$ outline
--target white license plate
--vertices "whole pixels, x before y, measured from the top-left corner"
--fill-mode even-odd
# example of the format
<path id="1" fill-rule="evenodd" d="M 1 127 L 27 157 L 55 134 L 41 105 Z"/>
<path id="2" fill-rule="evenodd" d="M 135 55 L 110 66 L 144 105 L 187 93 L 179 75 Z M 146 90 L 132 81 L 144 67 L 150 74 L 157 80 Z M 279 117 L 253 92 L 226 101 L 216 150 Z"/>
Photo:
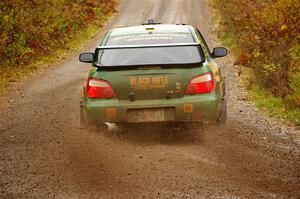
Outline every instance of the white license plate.
<path id="1" fill-rule="evenodd" d="M 149 122 L 164 121 L 165 119 L 165 114 L 164 109 L 141 109 L 143 110 L 138 110 L 137 114 L 137 118 L 138 122 Z"/>

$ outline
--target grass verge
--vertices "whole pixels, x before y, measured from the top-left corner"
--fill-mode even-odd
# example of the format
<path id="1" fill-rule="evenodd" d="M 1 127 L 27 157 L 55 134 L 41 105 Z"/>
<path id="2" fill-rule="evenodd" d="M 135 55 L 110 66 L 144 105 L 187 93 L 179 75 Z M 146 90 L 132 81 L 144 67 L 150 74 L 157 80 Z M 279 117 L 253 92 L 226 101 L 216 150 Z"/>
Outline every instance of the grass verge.
<path id="1" fill-rule="evenodd" d="M 255 81 L 255 77 L 252 69 L 248 68 L 243 68 L 242 77 L 244 81 L 244 85 L 250 95 L 250 99 L 254 100 L 257 108 L 264 111 L 271 117 L 273 117 L 295 125 L 300 125 L 300 111 L 296 109 L 287 109 L 284 101 L 282 98 L 274 96 L 271 92 L 266 89 L 262 87 L 256 82 Z"/>

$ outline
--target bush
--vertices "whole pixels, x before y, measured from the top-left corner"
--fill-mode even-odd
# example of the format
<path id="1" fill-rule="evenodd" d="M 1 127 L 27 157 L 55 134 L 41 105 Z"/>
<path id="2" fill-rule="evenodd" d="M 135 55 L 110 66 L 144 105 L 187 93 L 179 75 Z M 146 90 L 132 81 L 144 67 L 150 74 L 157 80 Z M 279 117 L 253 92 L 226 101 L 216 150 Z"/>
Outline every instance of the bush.
<path id="1" fill-rule="evenodd" d="M 260 85 L 267 89 L 276 96 L 284 99 L 287 108 L 300 108 L 300 93 L 299 89 L 300 81 L 299 75 L 300 69 L 300 0 L 268 0 L 264 1 L 256 0 L 246 0 L 242 2 L 239 0 L 215 0 L 220 7 L 219 8 L 225 19 L 227 29 L 233 32 L 238 49 L 239 55 L 236 63 L 244 65 L 253 69 L 257 80 Z"/>
<path id="2" fill-rule="evenodd" d="M 25 0 L 0 0 L 0 7 L 0 69 L 11 68 L 22 67 L 36 60 L 42 56 L 51 53 L 53 49 L 63 46 L 74 34 L 85 27 L 91 22 L 102 18 L 106 15 L 114 11 L 114 4 L 113 0 L 104 0 L 100 1 L 96 0 L 59 0 L 45 1 L 33 0 L 29 1 Z"/>

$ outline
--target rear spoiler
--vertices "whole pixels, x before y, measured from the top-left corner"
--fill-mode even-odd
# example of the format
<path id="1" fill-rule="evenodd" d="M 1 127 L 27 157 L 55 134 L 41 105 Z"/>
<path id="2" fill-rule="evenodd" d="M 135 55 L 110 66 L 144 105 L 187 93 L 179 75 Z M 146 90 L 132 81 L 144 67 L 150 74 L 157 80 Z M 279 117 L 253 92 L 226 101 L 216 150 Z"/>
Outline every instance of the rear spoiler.
<path id="1" fill-rule="evenodd" d="M 200 47 L 202 46 L 198 43 L 172 43 L 168 44 L 157 44 L 139 45 L 122 45 L 116 46 L 118 45 L 112 46 L 98 46 L 96 47 L 96 51 L 104 50 L 121 49 L 133 49 L 146 48 L 165 47 L 185 47 L 189 46 Z M 107 67 L 99 65 L 96 63 L 94 63 L 94 66 L 98 68 L 100 67 L 109 68 L 113 68 L 118 67 L 120 66 L 113 66 Z M 200 61 L 202 62 L 196 63 L 184 63 L 182 64 L 189 65 L 193 65 L 198 64 L 203 62 L 204 60 Z M 159 64 L 160 66 L 165 65 L 170 65 L 168 64 Z M 120 67 L 125 68 L 127 66 L 122 66 Z M 182 65 L 179 63 L 177 64 L 175 64 L 176 65 Z M 202 51 L 201 49 L 201 53 L 203 53 Z M 154 64 L 150 64 L 148 65 L 152 65 Z M 129 66 L 127 67 L 131 67 L 133 66 Z M 171 65 L 175 65 L 173 64 L 171 64 Z M 139 66 L 141 66 L 140 64 Z"/>
<path id="2" fill-rule="evenodd" d="M 98 46 L 95 48 L 101 50 L 118 49 L 128 49 L 143 48 L 147 48 L 164 47 L 177 47 L 194 46 L 200 46 L 200 44 L 198 43 L 172 43 L 168 44 L 158 44 L 140 45 L 130 45 L 108 46 Z"/>

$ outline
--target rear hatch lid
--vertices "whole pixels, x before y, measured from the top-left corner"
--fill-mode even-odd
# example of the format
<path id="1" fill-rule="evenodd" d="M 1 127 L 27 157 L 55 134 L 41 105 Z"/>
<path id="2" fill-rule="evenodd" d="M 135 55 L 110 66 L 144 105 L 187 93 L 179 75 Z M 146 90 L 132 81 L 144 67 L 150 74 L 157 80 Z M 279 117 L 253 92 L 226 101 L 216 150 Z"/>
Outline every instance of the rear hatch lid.
<path id="1" fill-rule="evenodd" d="M 109 71 L 100 71 L 94 74 L 93 78 L 101 79 L 105 80 L 109 82 L 113 88 L 116 94 L 118 99 L 123 100 L 133 100 L 160 99 L 164 99 L 179 98 L 183 97 L 187 86 L 193 77 L 205 72 L 205 68 L 198 66 L 196 67 L 165 68 L 155 67 L 144 69 L 119 70 Z"/>

